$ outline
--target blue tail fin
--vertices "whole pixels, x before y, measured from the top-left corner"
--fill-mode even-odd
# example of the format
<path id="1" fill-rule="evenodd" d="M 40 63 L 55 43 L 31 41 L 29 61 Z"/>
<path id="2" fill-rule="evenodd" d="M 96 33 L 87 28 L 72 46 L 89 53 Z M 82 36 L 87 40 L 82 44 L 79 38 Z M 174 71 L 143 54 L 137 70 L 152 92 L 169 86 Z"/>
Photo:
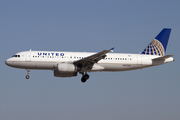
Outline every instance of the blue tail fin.
<path id="1" fill-rule="evenodd" d="M 166 49 L 168 42 L 171 30 L 172 29 L 166 28 L 164 28 L 155 38 L 144 50 L 144 51 L 141 52 L 141 54 L 150 55 L 155 55 L 164 56 L 166 51 Z"/>

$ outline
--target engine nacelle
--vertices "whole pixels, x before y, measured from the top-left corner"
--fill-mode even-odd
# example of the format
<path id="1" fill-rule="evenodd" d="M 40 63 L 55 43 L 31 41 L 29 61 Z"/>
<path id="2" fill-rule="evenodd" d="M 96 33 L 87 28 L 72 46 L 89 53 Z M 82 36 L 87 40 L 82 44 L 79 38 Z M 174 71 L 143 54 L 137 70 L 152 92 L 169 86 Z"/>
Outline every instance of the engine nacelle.
<path id="1" fill-rule="evenodd" d="M 57 70 L 54 70 L 54 76 L 57 77 L 70 77 L 77 76 L 77 68 L 74 64 L 64 63 L 58 63 L 57 66 Z"/>
<path id="2" fill-rule="evenodd" d="M 77 76 L 77 72 L 61 72 L 57 70 L 54 70 L 54 76 L 57 77 L 70 77 Z"/>
<path id="3" fill-rule="evenodd" d="M 77 68 L 74 64 L 64 63 L 61 63 L 57 64 L 57 70 L 60 72 L 77 72 Z"/>

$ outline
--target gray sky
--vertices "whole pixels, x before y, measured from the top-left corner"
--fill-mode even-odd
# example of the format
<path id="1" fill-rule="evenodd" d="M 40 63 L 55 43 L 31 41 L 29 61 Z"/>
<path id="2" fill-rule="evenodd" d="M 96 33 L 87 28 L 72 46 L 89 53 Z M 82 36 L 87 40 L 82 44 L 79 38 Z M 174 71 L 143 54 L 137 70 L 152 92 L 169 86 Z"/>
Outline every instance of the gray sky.
<path id="1" fill-rule="evenodd" d="M 49 1 L 45 0 L 0 0 L 0 54 L 1 52 L 0 65 L 1 74 L 0 77 L 0 120 L 79 120 L 115 120 L 119 119 L 124 120 L 180 120 L 180 81 L 179 64 L 180 24 L 180 17 L 179 13 L 180 9 L 180 0 L 113 0 L 92 0 L 88 1 L 82 0 L 63 0 L 59 1 L 53 0 Z M 26 70 L 11 68 L 5 65 L 5 60 L 14 54 L 21 51 L 31 50 L 76 51 L 97 52 L 114 47 L 114 53 L 138 53 L 143 50 L 163 28 L 172 28 L 170 39 L 168 45 L 166 54 L 173 54 L 176 61 L 171 63 L 146 69 L 124 72 L 115 72 L 90 73 L 90 79 L 84 84 L 80 82 L 81 76 L 69 78 L 55 78 L 52 71 L 45 71 L 31 70 L 29 80 L 25 80 Z"/>

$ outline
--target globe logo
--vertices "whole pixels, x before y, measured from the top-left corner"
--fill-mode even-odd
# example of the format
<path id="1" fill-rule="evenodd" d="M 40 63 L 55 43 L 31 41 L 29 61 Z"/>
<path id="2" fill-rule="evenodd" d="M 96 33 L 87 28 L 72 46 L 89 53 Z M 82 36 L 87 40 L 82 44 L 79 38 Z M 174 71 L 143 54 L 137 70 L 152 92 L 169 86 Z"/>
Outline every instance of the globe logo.
<path id="1" fill-rule="evenodd" d="M 144 53 L 146 55 L 155 55 L 164 56 L 165 55 L 164 50 L 164 48 L 162 44 L 160 44 L 162 43 L 155 39 L 145 48 Z"/>

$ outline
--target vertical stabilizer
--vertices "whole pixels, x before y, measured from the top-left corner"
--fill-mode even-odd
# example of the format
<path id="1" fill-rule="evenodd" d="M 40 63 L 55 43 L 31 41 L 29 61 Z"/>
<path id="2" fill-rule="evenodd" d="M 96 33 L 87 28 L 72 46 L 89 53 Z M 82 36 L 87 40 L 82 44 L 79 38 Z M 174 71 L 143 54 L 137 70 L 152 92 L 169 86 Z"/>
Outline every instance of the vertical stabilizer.
<path id="1" fill-rule="evenodd" d="M 171 30 L 170 28 L 164 28 L 153 40 L 144 50 L 144 51 L 141 52 L 141 54 L 150 55 L 155 55 L 164 56 L 165 54 L 168 42 Z"/>

